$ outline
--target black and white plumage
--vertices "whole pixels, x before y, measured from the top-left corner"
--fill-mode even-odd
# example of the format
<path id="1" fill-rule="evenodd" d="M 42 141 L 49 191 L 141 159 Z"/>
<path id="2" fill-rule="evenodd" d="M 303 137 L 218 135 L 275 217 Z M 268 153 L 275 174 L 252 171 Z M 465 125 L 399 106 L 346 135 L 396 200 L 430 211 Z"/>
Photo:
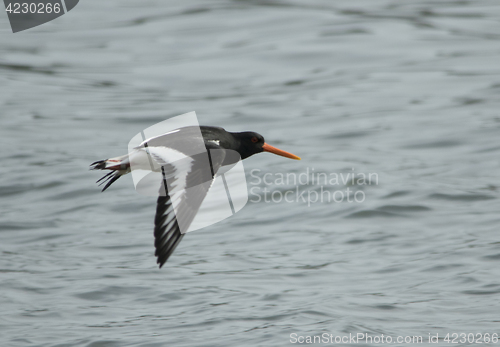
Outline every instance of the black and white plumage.
<path id="1" fill-rule="evenodd" d="M 166 194 L 158 196 L 154 231 L 157 262 L 161 267 L 168 259 L 182 239 L 195 217 L 212 184 L 216 174 L 222 165 L 225 155 L 219 146 L 211 143 L 207 144 L 209 167 L 205 161 L 207 158 L 204 156 L 195 156 L 190 165 L 186 165 L 188 172 L 183 178 L 176 177 L 179 173 L 175 166 L 170 164 L 164 164 L 162 167 L 162 172 L 164 179 L 162 187 L 167 187 Z M 177 199 L 178 201 L 176 210 L 173 205 Z M 210 171 L 206 170 L 210 167 Z M 184 173 L 179 176 L 184 176 Z"/>
<path id="2" fill-rule="evenodd" d="M 127 155 L 91 163 L 91 169 L 112 170 L 98 181 L 105 185 L 103 191 L 120 177 L 135 169 L 144 169 L 156 172 L 161 172 L 162 181 L 158 195 L 154 231 L 157 262 L 161 268 L 172 254 L 193 221 L 217 174 L 221 167 L 236 164 L 240 159 L 244 159 L 254 154 L 266 151 L 294 159 L 300 159 L 299 157 L 266 144 L 262 136 L 253 132 L 230 133 L 219 127 L 200 126 L 180 128 L 146 140 Z"/>

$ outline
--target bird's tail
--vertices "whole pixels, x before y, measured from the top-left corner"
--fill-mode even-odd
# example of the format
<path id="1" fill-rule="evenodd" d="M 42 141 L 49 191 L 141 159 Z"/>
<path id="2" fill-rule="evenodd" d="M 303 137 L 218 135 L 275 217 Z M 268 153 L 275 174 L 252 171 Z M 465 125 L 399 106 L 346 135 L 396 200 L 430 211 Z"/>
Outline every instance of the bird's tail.
<path id="1" fill-rule="evenodd" d="M 105 185 L 102 191 L 104 191 L 113 183 L 122 176 L 130 172 L 130 164 L 128 155 L 117 157 L 104 160 L 97 161 L 91 164 L 90 167 L 91 170 L 112 170 L 96 182 L 97 184 L 98 182 L 100 187 L 104 183 Z"/>

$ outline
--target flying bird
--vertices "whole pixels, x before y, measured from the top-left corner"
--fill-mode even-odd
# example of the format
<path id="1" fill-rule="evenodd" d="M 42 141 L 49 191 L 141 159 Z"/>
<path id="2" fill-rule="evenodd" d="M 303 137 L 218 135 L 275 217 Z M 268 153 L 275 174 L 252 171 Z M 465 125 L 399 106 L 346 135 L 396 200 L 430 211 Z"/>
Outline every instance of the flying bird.
<path id="1" fill-rule="evenodd" d="M 229 132 L 220 127 L 206 126 L 190 126 L 173 130 L 166 133 L 146 140 L 126 155 L 94 162 L 89 166 L 93 170 L 111 170 L 96 183 L 105 184 L 102 191 L 106 190 L 109 186 L 122 176 L 136 169 L 143 169 L 161 173 L 163 178 L 159 193 L 154 224 L 154 231 L 157 262 L 161 268 L 172 254 L 184 235 L 197 213 L 214 180 L 219 169 L 236 164 L 240 159 L 245 159 L 257 153 L 268 152 L 296 160 L 301 160 L 298 156 L 272 146 L 266 143 L 262 135 L 254 132 Z"/>

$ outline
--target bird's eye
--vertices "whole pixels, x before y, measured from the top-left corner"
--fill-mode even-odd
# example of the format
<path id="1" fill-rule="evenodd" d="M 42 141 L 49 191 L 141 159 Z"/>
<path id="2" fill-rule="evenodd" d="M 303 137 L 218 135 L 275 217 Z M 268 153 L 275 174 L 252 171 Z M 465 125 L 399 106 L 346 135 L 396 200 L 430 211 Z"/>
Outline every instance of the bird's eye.
<path id="1" fill-rule="evenodd" d="M 259 141 L 257 137 L 256 138 L 255 136 L 251 138 L 251 142 L 253 143 L 257 143 Z"/>

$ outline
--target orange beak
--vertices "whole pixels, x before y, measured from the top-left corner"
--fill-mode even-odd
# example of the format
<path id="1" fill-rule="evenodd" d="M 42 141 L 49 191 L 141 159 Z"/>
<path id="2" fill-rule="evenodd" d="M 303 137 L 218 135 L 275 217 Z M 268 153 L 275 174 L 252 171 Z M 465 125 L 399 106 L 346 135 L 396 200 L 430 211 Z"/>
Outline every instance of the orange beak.
<path id="1" fill-rule="evenodd" d="M 285 157 L 292 159 L 299 160 L 301 160 L 301 158 L 295 155 L 285 151 L 281 150 L 266 143 L 264 143 L 264 144 L 262 147 L 264 151 L 272 153 Z"/>

